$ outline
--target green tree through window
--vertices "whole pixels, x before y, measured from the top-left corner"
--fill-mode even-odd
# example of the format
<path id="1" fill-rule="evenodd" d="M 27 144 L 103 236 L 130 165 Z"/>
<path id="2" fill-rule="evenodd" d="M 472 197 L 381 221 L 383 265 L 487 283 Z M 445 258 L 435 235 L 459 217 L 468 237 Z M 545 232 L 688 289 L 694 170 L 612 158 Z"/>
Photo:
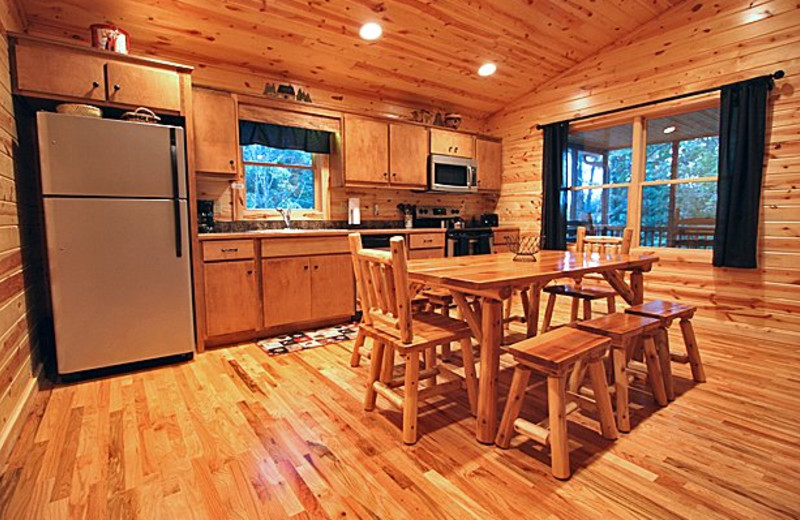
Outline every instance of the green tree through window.
<path id="1" fill-rule="evenodd" d="M 304 151 L 273 148 L 257 144 L 242 146 L 246 191 L 246 210 L 268 210 L 281 208 L 300 209 L 316 209 L 314 154 Z"/>

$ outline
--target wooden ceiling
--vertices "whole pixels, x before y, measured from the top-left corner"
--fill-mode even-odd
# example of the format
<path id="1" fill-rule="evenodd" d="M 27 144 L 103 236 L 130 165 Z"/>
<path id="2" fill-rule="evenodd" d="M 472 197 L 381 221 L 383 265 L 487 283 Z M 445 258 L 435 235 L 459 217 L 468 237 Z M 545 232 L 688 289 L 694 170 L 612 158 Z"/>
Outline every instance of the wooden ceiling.
<path id="1" fill-rule="evenodd" d="M 265 75 L 416 104 L 448 107 L 475 116 L 489 115 L 620 38 L 682 0 L 388 0 L 380 1 L 358 0 L 19 0 L 26 15 L 30 33 L 88 41 L 90 23 L 113 23 L 131 33 L 132 53 L 148 54 L 208 67 L 241 68 Z M 385 36 L 371 44 L 358 38 L 358 28 L 367 21 L 380 21 Z M 487 60 L 498 64 L 497 74 L 481 79 L 475 72 Z"/>

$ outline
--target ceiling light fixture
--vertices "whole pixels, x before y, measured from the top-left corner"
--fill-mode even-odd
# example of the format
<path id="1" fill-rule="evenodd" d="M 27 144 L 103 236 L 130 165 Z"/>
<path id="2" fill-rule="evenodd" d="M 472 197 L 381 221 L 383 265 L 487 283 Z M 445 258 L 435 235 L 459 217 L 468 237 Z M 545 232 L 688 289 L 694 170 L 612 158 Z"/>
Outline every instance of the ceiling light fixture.
<path id="1" fill-rule="evenodd" d="M 481 65 L 478 71 L 479 76 L 486 77 L 491 75 L 495 73 L 498 67 L 493 63 L 489 62 Z"/>
<path id="2" fill-rule="evenodd" d="M 671 126 L 664 128 L 663 131 L 664 134 L 670 134 L 676 131 L 676 127 L 674 126 Z"/>
<path id="3" fill-rule="evenodd" d="M 363 24 L 359 31 L 359 34 L 361 38 L 368 41 L 372 41 L 376 40 L 381 37 L 382 33 L 382 27 L 377 23 L 373 22 L 370 22 Z"/>

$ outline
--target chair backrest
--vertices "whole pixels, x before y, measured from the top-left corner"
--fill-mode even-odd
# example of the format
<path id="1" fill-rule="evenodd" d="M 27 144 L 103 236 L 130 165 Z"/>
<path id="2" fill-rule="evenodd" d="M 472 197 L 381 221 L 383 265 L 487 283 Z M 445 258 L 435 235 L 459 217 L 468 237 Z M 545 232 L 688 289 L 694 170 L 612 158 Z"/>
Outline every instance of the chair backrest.
<path id="1" fill-rule="evenodd" d="M 372 325 L 377 321 L 396 329 L 400 340 L 405 343 L 411 343 L 413 339 L 411 312 L 411 298 L 407 267 L 407 257 L 404 237 L 393 237 L 390 241 L 390 251 L 363 249 L 360 233 L 349 234 L 349 242 L 359 296 L 365 323 Z"/>
<path id="2" fill-rule="evenodd" d="M 632 228 L 625 228 L 622 237 L 596 236 L 591 236 L 586 234 L 586 228 L 578 227 L 576 235 L 576 252 L 581 252 L 615 254 L 628 254 L 630 251 L 633 231 Z"/>

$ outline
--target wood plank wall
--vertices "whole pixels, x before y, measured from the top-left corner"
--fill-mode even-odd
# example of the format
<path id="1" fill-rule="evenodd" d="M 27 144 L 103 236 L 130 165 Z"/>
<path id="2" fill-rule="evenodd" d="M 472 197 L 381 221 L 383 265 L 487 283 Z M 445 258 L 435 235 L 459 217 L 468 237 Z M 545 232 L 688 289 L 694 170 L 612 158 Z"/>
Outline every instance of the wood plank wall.
<path id="1" fill-rule="evenodd" d="M 677 252 L 665 253 L 655 271 L 646 277 L 646 296 L 679 299 L 701 306 L 701 314 L 739 323 L 763 326 L 800 338 L 800 17 L 796 0 L 733 0 L 716 3 L 701 1 L 682 3 L 615 44 L 489 118 L 485 131 L 504 138 L 504 178 L 497 209 L 503 222 L 538 232 L 540 224 L 541 192 L 541 133 L 535 125 L 733 82 L 783 69 L 788 76 L 778 82 L 772 97 L 774 106 L 765 160 L 761 251 L 758 270 L 712 269 L 708 253 Z"/>
<path id="2" fill-rule="evenodd" d="M 15 155 L 18 145 L 12 96 L 6 28 L 20 30 L 22 24 L 17 5 L 9 0 L 3 0 L 0 4 L 0 464 L 3 464 L 16 438 L 23 419 L 30 410 L 33 399 L 39 388 L 38 379 L 42 366 L 35 328 L 42 322 L 36 316 L 42 316 L 42 293 L 44 280 L 41 274 L 43 266 L 42 258 L 32 258 L 26 246 L 27 236 L 37 223 L 26 217 L 21 222 L 18 210 L 25 215 L 33 210 L 26 206 L 29 197 L 23 191 L 29 189 L 25 182 L 19 183 L 18 165 Z"/>

